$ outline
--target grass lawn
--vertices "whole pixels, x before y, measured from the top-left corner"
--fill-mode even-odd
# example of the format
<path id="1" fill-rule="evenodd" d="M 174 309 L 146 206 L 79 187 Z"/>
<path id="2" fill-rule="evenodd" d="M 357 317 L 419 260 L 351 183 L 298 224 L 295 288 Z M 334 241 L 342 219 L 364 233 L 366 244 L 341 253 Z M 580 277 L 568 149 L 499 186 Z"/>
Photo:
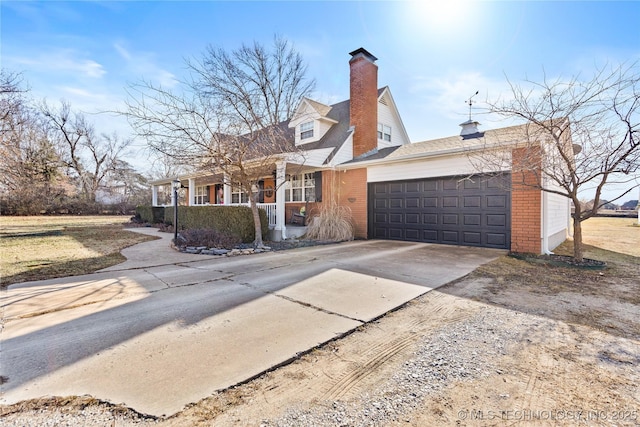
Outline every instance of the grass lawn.
<path id="1" fill-rule="evenodd" d="M 121 216 L 48 216 L 14 217 L 3 216 L 0 220 L 0 286 L 6 286 L 13 283 L 85 274 L 123 262 L 125 258 L 119 252 L 124 248 L 154 238 L 125 230 L 123 225 L 128 222 L 128 218 Z"/>
<path id="2" fill-rule="evenodd" d="M 600 217 L 594 217 L 583 222 L 583 243 L 593 246 L 638 257 L 640 257 L 640 229 L 637 218 L 622 218 Z"/>

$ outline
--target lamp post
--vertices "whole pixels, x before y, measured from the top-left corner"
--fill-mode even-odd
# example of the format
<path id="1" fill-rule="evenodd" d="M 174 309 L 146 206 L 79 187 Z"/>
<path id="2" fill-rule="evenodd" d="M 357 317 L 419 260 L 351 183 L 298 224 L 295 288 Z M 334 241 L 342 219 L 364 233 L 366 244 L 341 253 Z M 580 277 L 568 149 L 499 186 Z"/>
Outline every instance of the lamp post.
<path id="1" fill-rule="evenodd" d="M 178 225 L 178 190 L 182 187 L 180 180 L 176 178 L 172 182 L 173 195 L 174 205 L 174 241 L 173 239 L 174 245 L 177 245 Z"/>

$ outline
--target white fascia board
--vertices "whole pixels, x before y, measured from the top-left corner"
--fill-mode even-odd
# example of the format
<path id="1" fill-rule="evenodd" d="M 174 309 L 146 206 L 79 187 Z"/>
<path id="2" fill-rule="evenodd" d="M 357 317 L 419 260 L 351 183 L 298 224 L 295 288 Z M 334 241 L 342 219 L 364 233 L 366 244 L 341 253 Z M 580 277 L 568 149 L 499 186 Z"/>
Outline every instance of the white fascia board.
<path id="1" fill-rule="evenodd" d="M 415 160 L 434 158 L 449 156 L 456 154 L 465 154 L 486 149 L 504 148 L 506 144 L 494 144 L 476 148 L 462 147 L 450 149 L 435 151 L 427 153 L 418 153 L 401 157 L 390 159 L 385 158 L 359 162 L 355 163 L 341 164 L 336 165 L 335 167 L 342 170 L 355 169 L 376 165 L 389 164 L 397 163 Z"/>

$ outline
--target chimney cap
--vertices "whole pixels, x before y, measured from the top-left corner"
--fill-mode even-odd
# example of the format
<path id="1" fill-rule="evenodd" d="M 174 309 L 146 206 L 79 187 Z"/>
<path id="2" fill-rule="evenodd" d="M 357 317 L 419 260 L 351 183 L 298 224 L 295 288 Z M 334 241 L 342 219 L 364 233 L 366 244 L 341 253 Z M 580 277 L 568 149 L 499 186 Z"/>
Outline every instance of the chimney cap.
<path id="1" fill-rule="evenodd" d="M 349 53 L 352 57 L 352 59 L 355 59 L 356 57 L 361 55 L 368 59 L 372 62 L 374 62 L 379 58 L 377 58 L 365 49 L 361 47 Z"/>

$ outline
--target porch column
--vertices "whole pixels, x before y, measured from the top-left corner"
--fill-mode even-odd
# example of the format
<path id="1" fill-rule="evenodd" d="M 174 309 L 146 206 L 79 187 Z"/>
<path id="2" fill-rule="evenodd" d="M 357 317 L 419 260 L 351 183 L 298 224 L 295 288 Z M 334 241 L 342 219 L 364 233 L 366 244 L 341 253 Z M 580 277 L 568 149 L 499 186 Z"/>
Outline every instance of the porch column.
<path id="1" fill-rule="evenodd" d="M 152 185 L 152 206 L 158 206 L 158 186 L 156 185 Z"/>
<path id="2" fill-rule="evenodd" d="M 223 196 L 224 204 L 231 204 L 232 202 L 231 185 L 229 177 L 225 173 L 223 180 L 224 180 L 223 185 Z"/>
<path id="3" fill-rule="evenodd" d="M 171 196 L 171 206 L 175 206 L 176 201 L 175 199 L 176 195 L 176 191 L 172 190 L 174 189 L 172 187 L 170 192 Z"/>
<path id="4" fill-rule="evenodd" d="M 273 237 L 274 241 L 279 241 L 287 238 L 286 234 L 285 215 L 285 185 L 284 185 L 286 178 L 286 162 L 278 162 L 276 166 L 276 224 L 274 230 L 274 235 Z"/>
<path id="5" fill-rule="evenodd" d="M 189 191 L 188 196 L 189 194 L 188 206 L 193 206 L 195 203 L 195 179 L 193 178 L 189 178 L 188 183 L 188 189 Z"/>

